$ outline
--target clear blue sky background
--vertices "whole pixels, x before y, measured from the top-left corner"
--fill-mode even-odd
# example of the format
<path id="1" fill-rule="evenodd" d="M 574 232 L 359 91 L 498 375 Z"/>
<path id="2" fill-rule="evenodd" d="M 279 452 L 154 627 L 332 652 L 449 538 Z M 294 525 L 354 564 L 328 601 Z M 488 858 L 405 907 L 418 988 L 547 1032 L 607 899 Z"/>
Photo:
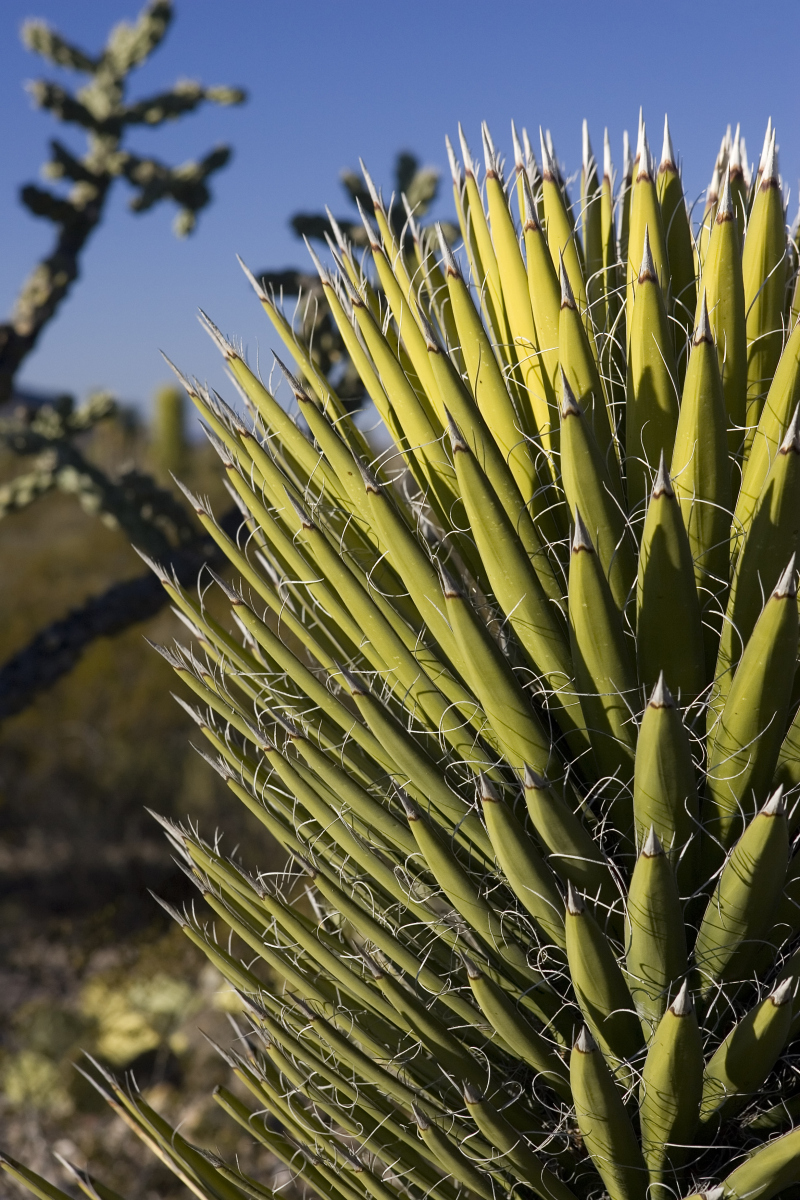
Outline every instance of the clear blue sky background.
<path id="1" fill-rule="evenodd" d="M 251 356 L 266 362 L 275 338 L 235 261 L 237 251 L 253 268 L 305 265 L 305 250 L 288 229 L 287 219 L 296 209 L 347 211 L 336 175 L 362 155 L 377 181 L 389 182 L 395 152 L 406 146 L 445 170 L 440 213 L 451 211 L 443 136 L 462 121 L 477 151 L 480 119 L 488 119 L 498 145 L 509 151 L 509 123 L 550 126 L 560 158 L 571 171 L 579 167 L 581 119 L 587 116 L 596 150 L 601 151 L 603 126 L 609 126 L 616 166 L 620 163 L 623 128 L 635 133 L 638 109 L 642 103 L 654 150 L 659 154 L 664 111 L 669 113 L 675 147 L 683 159 L 687 193 L 693 196 L 706 186 L 726 123 L 741 121 L 751 160 L 758 156 L 768 115 L 776 121 L 784 180 L 791 188 L 790 217 L 796 212 L 800 154 L 798 67 L 800 4 L 795 0 L 645 3 L 623 0 L 555 2 L 406 0 L 392 4 L 350 0 L 176 0 L 177 17 L 166 42 L 134 79 L 132 96 L 160 89 L 180 76 L 244 85 L 251 99 L 241 110 L 210 107 L 165 128 L 136 132 L 131 146 L 175 163 L 199 155 L 221 140 L 235 145 L 235 160 L 213 181 L 215 200 L 190 239 L 178 242 L 171 233 L 172 209 L 166 205 L 140 217 L 126 211 L 127 187 L 121 184 L 83 260 L 83 277 L 23 369 L 20 383 L 81 393 L 107 386 L 124 399 L 144 405 L 166 372 L 157 350 L 162 347 L 184 370 L 221 385 L 224 377 L 216 353 L 194 319 L 201 305 L 225 331 L 241 336 Z M 51 226 L 26 214 L 17 201 L 17 186 L 35 179 L 51 135 L 81 146 L 82 139 L 33 109 L 22 87 L 25 79 L 59 74 L 22 49 L 17 31 L 25 16 L 42 16 L 87 50 L 98 50 L 111 23 L 137 13 L 137 0 L 4 0 L 0 6 L 0 163 L 0 310 L 8 312 L 20 282 L 51 242 Z"/>

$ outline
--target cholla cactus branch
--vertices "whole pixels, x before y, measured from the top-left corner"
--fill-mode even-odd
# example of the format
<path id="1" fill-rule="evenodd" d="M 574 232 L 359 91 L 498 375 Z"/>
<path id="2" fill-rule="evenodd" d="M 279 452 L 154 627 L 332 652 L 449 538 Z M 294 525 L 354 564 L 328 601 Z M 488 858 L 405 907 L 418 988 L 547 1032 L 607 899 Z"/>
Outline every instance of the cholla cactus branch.
<path id="1" fill-rule="evenodd" d="M 106 523 L 121 527 L 129 538 L 147 552 L 159 557 L 169 553 L 172 547 L 189 544 L 196 538 L 196 529 L 171 493 L 157 485 L 150 476 L 131 468 L 115 481 L 87 459 L 71 439 L 114 412 L 110 397 L 101 394 L 75 410 L 71 406 L 47 407 L 0 421 L 0 439 L 18 455 L 38 457 L 38 489 L 42 491 L 54 487 L 77 496 L 85 509 L 100 516 Z M 16 481 L 8 487 L 9 494 L 24 494 L 25 485 Z"/>
<path id="2" fill-rule="evenodd" d="M 32 184 L 21 188 L 21 199 L 30 212 L 51 222 L 57 230 L 53 251 L 39 263 L 21 288 L 10 320 L 0 326 L 0 403 L 11 394 L 14 376 L 78 277 L 81 252 L 102 219 L 114 180 L 124 177 L 137 190 L 131 204 L 133 211 L 144 212 L 162 200 L 171 198 L 179 207 L 174 229 L 182 237 L 194 228 L 198 213 L 211 199 L 207 180 L 229 160 L 231 148 L 220 146 L 199 161 L 174 167 L 131 153 L 122 144 L 127 131 L 141 125 L 154 127 L 193 111 L 204 102 L 227 105 L 243 103 L 246 94 L 239 88 L 205 87 L 195 82 L 179 81 L 171 90 L 134 103 L 125 103 L 129 74 L 149 56 L 165 35 L 173 14 L 170 0 L 151 0 L 133 26 L 123 22 L 112 30 L 103 52 L 94 58 L 71 44 L 42 21 L 28 21 L 21 32 L 27 48 L 57 65 L 88 76 L 88 82 L 76 92 L 42 79 L 28 85 L 33 102 L 60 121 L 77 126 L 87 134 L 87 152 L 79 159 L 57 141 L 51 142 L 51 156 L 43 171 L 51 179 L 69 181 L 72 186 L 65 196 Z"/>
<path id="3" fill-rule="evenodd" d="M 148 542 L 156 541 L 155 555 L 163 554 L 170 565 L 171 573 L 148 574 L 113 585 L 106 591 L 40 631 L 29 643 L 0 666 L 0 720 L 13 715 L 27 707 L 38 693 L 50 687 L 62 676 L 72 670 L 85 651 L 99 637 L 112 636 L 155 615 L 168 603 L 169 595 L 162 585 L 169 578 L 187 586 L 194 582 L 200 569 L 206 564 L 222 566 L 223 560 L 213 543 L 198 535 L 193 527 L 191 540 L 181 546 L 150 536 Z M 242 519 L 237 509 L 221 518 L 220 527 L 233 537 Z M 26 499 L 24 475 L 19 493 L 11 492 L 9 499 Z M 43 486 L 41 477 L 37 475 L 27 486 Z M 44 477 L 50 486 L 56 486 L 51 473 Z M 187 519 L 181 512 L 181 522 Z"/>

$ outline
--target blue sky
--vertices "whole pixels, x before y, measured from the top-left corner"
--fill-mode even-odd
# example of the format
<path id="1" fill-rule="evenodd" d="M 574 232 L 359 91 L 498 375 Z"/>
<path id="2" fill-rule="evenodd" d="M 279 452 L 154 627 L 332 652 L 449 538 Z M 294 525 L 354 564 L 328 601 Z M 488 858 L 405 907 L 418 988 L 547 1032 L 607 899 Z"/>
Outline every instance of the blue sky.
<path id="1" fill-rule="evenodd" d="M 796 211 L 800 162 L 800 115 L 796 77 L 800 16 L 798 0 L 727 4 L 600 2 L 541 3 L 409 0 L 396 4 L 307 0 L 176 0 L 176 19 L 165 43 L 133 80 L 134 97 L 162 88 L 179 76 L 246 86 L 251 99 L 244 109 L 207 108 L 166 128 L 136 132 L 131 146 L 173 163 L 200 155 L 220 140 L 234 144 L 235 160 L 214 181 L 215 200 L 188 241 L 173 238 L 169 205 L 138 217 L 127 212 L 127 185 L 121 184 L 83 260 L 83 277 L 23 369 L 20 383 L 82 393 L 107 386 L 123 399 L 143 405 L 165 376 L 160 347 L 185 370 L 225 387 L 218 357 L 194 318 L 199 305 L 265 363 L 276 340 L 234 259 L 237 252 L 254 268 L 305 265 L 305 252 L 286 224 L 296 209 L 348 211 L 337 178 L 339 169 L 363 157 L 377 181 L 389 182 L 394 153 L 405 146 L 446 170 L 444 135 L 462 121 L 477 150 L 480 119 L 488 119 L 497 144 L 509 150 L 509 123 L 550 126 L 560 158 L 571 171 L 579 167 L 581 119 L 587 116 L 596 150 L 608 125 L 617 166 L 625 127 L 634 133 L 640 103 L 657 153 L 666 110 L 691 196 L 706 186 L 726 123 L 741 121 L 751 160 L 758 155 L 768 115 L 777 123 L 783 177 L 791 189 L 790 216 Z M 22 82 L 38 75 L 58 75 L 21 47 L 17 30 L 26 16 L 44 17 L 77 43 L 96 51 L 112 23 L 138 12 L 137 0 L 4 0 L 0 8 L 0 101 L 4 118 L 0 125 L 0 257 L 0 310 L 8 312 L 20 282 L 51 242 L 50 225 L 27 215 L 16 199 L 18 185 L 35 179 L 54 133 L 79 147 L 83 141 L 31 107 Z M 449 213 L 449 179 L 445 178 L 439 213 Z"/>

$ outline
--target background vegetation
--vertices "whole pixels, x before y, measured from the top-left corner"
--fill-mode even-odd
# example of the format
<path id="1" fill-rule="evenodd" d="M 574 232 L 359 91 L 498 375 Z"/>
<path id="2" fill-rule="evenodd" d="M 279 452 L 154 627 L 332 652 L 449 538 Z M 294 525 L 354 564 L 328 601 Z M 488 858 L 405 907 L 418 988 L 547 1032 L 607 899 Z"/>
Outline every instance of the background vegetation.
<path id="1" fill-rule="evenodd" d="M 192 521 L 173 497 L 169 469 L 177 469 L 204 491 L 221 491 L 206 448 L 185 444 L 182 394 L 170 388 L 154 399 L 153 421 L 146 425 L 102 395 L 78 407 L 67 393 L 44 404 L 15 388 L 15 376 L 78 279 L 83 251 L 103 218 L 110 190 L 123 179 L 133 188 L 132 210 L 141 213 L 166 200 L 177 204 L 176 233 L 189 234 L 211 196 L 207 180 L 229 160 L 230 147 L 218 145 L 201 161 L 175 167 L 130 153 L 123 140 L 129 128 L 173 120 L 204 102 L 240 103 L 244 92 L 181 82 L 168 92 L 131 102 L 126 97 L 127 78 L 164 38 L 173 15 L 170 3 L 153 0 L 135 23 L 114 29 L 102 54 L 94 58 L 39 21 L 26 23 L 22 36 L 31 50 L 84 78 L 74 95 L 42 79 L 30 87 L 35 103 L 86 135 L 86 152 L 80 158 L 55 139 L 44 172 L 54 184 L 22 187 L 20 201 L 54 227 L 52 249 L 24 281 L 10 319 L 0 329 L 0 594 L 0 827 L 0 1116 L 6 1148 L 53 1174 L 52 1149 L 104 1164 L 109 1181 L 134 1196 L 169 1195 L 181 1188 L 97 1098 L 73 1065 L 84 1048 L 112 1066 L 129 1067 L 186 1127 L 217 1136 L 216 1112 L 196 1100 L 223 1076 L 198 1027 L 212 1035 L 226 1025 L 231 993 L 168 923 L 147 889 L 182 898 L 187 888 L 147 807 L 215 825 L 222 808 L 222 784 L 209 777 L 189 743 L 189 720 L 169 697 L 170 671 L 141 641 L 176 633 L 176 619 L 164 610 L 144 624 L 138 621 L 155 589 L 142 588 L 142 563 L 131 547 L 131 537 L 143 547 L 196 573 L 204 549 Z M 230 832 L 269 858 L 270 848 L 235 818 Z M 246 1137 L 235 1152 L 253 1158 Z M 96 633 L 120 628 L 113 642 Z"/>
<path id="2" fill-rule="evenodd" d="M 83 250 L 102 222 L 111 188 L 124 181 L 134 190 L 130 208 L 139 214 L 164 201 L 176 204 L 175 231 L 189 235 L 211 197 L 208 179 L 230 159 L 230 146 L 217 146 L 200 161 L 173 167 L 125 148 L 127 130 L 172 121 L 206 101 L 238 105 L 242 90 L 180 83 L 169 92 L 129 103 L 127 78 L 166 36 L 173 14 L 171 3 L 152 0 L 134 24 L 113 29 L 103 54 L 93 57 L 41 22 L 28 22 L 21 31 L 26 44 L 46 60 L 84 77 L 74 95 L 42 79 L 30 87 L 34 103 L 87 137 L 82 158 L 55 139 L 44 172 L 51 184 L 22 187 L 20 202 L 53 226 L 54 245 L 23 283 L 11 317 L 0 328 L 0 655 L 0 1113 L 5 1151 L 54 1178 L 53 1148 L 78 1163 L 91 1162 L 107 1183 L 131 1197 L 167 1196 L 184 1190 L 99 1100 L 74 1066 L 85 1049 L 116 1070 L 130 1068 L 161 1110 L 192 1137 L 236 1155 L 265 1180 L 274 1169 L 245 1137 L 232 1144 L 208 1093 L 227 1073 L 199 1030 L 226 1041 L 229 1011 L 238 1009 L 226 984 L 169 921 L 148 890 L 177 904 L 192 894 L 148 808 L 168 817 L 198 821 L 208 836 L 222 823 L 229 852 L 239 842 L 262 868 L 281 863 L 262 828 L 231 807 L 227 790 L 191 747 L 195 726 L 171 698 L 172 671 L 142 640 L 169 642 L 180 628 L 156 580 L 144 571 L 131 543 L 175 567 L 187 583 L 213 551 L 172 483 L 171 470 L 223 512 L 230 507 L 210 447 L 187 440 L 183 391 L 167 386 L 153 398 L 146 420 L 99 394 L 78 405 L 71 396 L 34 398 L 16 388 L 15 377 L 80 276 Z M 351 407 L 359 408 L 364 395 L 314 276 L 292 269 L 262 274 L 284 298 L 301 297 L 303 331 L 313 338 L 319 364 Z M 397 157 L 395 182 L 422 215 L 436 198 L 439 174 L 405 151 Z M 352 216 L 339 217 L 348 235 L 364 234 L 354 201 L 372 212 L 371 199 L 353 171 L 341 175 Z M 329 214 L 303 212 L 291 218 L 295 234 L 323 241 L 333 232 Z"/>

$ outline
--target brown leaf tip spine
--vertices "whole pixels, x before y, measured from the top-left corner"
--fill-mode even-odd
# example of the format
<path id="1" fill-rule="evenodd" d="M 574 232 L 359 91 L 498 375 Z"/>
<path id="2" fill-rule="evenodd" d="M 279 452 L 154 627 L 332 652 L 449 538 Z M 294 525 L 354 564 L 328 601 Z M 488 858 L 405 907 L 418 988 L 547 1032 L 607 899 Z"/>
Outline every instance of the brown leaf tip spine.
<path id="1" fill-rule="evenodd" d="M 575 300 L 574 295 L 564 263 L 563 258 L 563 254 L 560 250 L 559 255 L 559 271 L 561 294 L 561 308 L 576 310 L 577 306 Z"/>
<path id="2" fill-rule="evenodd" d="M 670 1006 L 670 1010 L 675 1016 L 680 1017 L 691 1015 L 694 1007 L 689 987 L 688 980 L 684 980 L 679 992 L 675 999 Z"/>
<path id="3" fill-rule="evenodd" d="M 646 839 L 642 848 L 641 854 L 647 858 L 655 858 L 664 854 L 663 847 L 653 825 L 651 825 Z"/>
<path id="4" fill-rule="evenodd" d="M 761 815 L 772 817 L 773 816 L 783 816 L 786 812 L 786 803 L 783 793 L 783 784 L 779 786 L 766 802 L 761 811 Z"/>
<path id="5" fill-rule="evenodd" d="M 584 118 L 582 124 L 582 168 L 585 180 L 588 182 L 593 173 L 596 177 L 597 166 L 592 147 L 589 134 L 588 121 Z"/>
<path id="6" fill-rule="evenodd" d="M 445 413 L 449 438 L 450 438 L 451 448 L 454 455 L 458 453 L 468 452 L 468 446 L 448 409 L 445 407 Z"/>
<path id="7" fill-rule="evenodd" d="M 173 476 L 177 485 L 183 493 L 190 505 L 199 516 L 204 516 L 209 519 L 213 519 L 210 507 L 206 501 L 194 493 L 184 484 Z"/>
<path id="8" fill-rule="evenodd" d="M 719 196 L 719 192 L 721 177 L 721 171 L 719 157 L 716 162 L 709 187 L 707 193 L 706 199 L 705 214 L 718 203 Z"/>
<path id="9" fill-rule="evenodd" d="M 636 177 L 636 181 L 652 181 L 653 175 L 649 145 L 647 138 L 645 123 L 642 121 L 639 128 L 639 133 L 636 158 L 638 165 Z"/>
<path id="10" fill-rule="evenodd" d="M 206 567 L 212 579 L 222 591 L 228 601 L 234 606 L 245 606 L 245 602 L 240 592 L 228 583 L 211 568 Z"/>
<path id="11" fill-rule="evenodd" d="M 765 161 L 760 183 L 760 190 L 765 191 L 771 188 L 780 188 L 780 179 L 778 171 L 778 159 L 776 141 L 776 131 L 773 129 L 771 138 Z"/>
<path id="12" fill-rule="evenodd" d="M 778 582 L 772 594 L 775 599 L 794 598 L 797 594 L 796 571 L 796 554 L 793 554 L 787 566 L 782 573 Z"/>
<path id="13" fill-rule="evenodd" d="M 170 692 L 171 696 L 179 705 L 191 718 L 201 730 L 210 728 L 209 723 L 200 711 L 200 710 L 190 705 L 174 692 Z M 154 814 L 157 820 L 159 819 L 158 814 Z"/>
<path id="14" fill-rule="evenodd" d="M 730 151 L 729 162 L 730 175 L 732 179 L 744 179 L 744 170 L 742 164 L 742 149 L 740 131 L 740 124 L 737 125 Z"/>
<path id="15" fill-rule="evenodd" d="M 305 875 L 312 879 L 316 879 L 319 873 L 315 866 L 308 860 L 295 851 L 290 849 L 289 852 L 294 860 Z"/>
<path id="16" fill-rule="evenodd" d="M 163 351 L 159 351 L 163 359 L 176 376 L 191 399 L 200 399 L 196 388 L 190 381 L 170 359 Z"/>
<path id="17" fill-rule="evenodd" d="M 776 1007 L 781 1007 L 790 1001 L 793 997 L 795 986 L 795 980 L 793 976 L 789 976 L 776 986 L 770 997 L 772 1004 Z"/>
<path id="18" fill-rule="evenodd" d="M 372 978 L 376 980 L 384 979 L 385 973 L 380 967 L 378 963 L 367 953 L 363 953 L 363 962 Z"/>
<path id="19" fill-rule="evenodd" d="M 511 125 L 512 147 L 513 148 L 515 168 L 518 174 L 524 171 L 525 167 L 525 159 L 524 152 L 517 133 L 515 123 L 512 118 Z"/>
<path id="20" fill-rule="evenodd" d="M 657 274 L 651 248 L 649 232 L 649 226 L 646 225 L 644 236 L 642 260 L 640 271 L 638 277 L 638 282 L 640 285 L 648 281 L 657 282 Z"/>
<path id="21" fill-rule="evenodd" d="M 313 403 L 311 396 L 299 379 L 293 374 L 273 350 L 273 357 L 294 395 L 299 404 L 309 403 Z"/>
<path id="22" fill-rule="evenodd" d="M 626 129 L 623 133 L 623 181 L 625 189 L 629 188 L 632 181 L 633 163 L 631 155 L 629 132 Z"/>
<path id="23" fill-rule="evenodd" d="M 423 1111 L 414 1103 L 412 1103 L 412 1110 L 413 1116 L 418 1128 L 422 1132 L 426 1131 L 431 1127 L 431 1122 Z"/>
<path id="24" fill-rule="evenodd" d="M 214 323 L 202 309 L 200 309 L 198 319 L 203 327 L 218 347 L 227 361 L 231 361 L 239 356 L 231 342 L 229 342 Z"/>
<path id="25" fill-rule="evenodd" d="M 367 492 L 377 495 L 382 494 L 382 489 L 377 479 L 366 464 L 356 455 L 355 461 L 360 473 Z"/>
<path id="26" fill-rule="evenodd" d="M 768 120 L 757 171 L 759 180 L 763 174 L 764 169 L 771 142 L 773 130 L 771 115 Z"/>
<path id="27" fill-rule="evenodd" d="M 794 410 L 792 418 L 778 452 L 785 455 L 791 452 L 800 453 L 800 403 Z"/>
<path id="28" fill-rule="evenodd" d="M 496 155 L 486 121 L 482 122 L 481 130 L 485 164 L 486 178 L 499 178 L 499 173 L 497 159 Z"/>
<path id="29" fill-rule="evenodd" d="M 566 909 L 569 914 L 573 916 L 578 916 L 584 914 L 586 906 L 583 899 L 573 885 L 568 879 L 567 886 L 567 894 Z"/>
<path id="30" fill-rule="evenodd" d="M 547 786 L 546 780 L 541 776 L 529 765 L 525 764 L 524 768 L 523 785 L 526 790 L 545 790 Z"/>
<path id="31" fill-rule="evenodd" d="M 696 346 L 704 342 L 714 345 L 708 311 L 706 290 L 703 290 L 701 301 L 700 317 L 694 335 L 693 344 Z"/>
<path id="32" fill-rule="evenodd" d="M 420 820 L 420 811 L 402 788 L 397 788 L 397 795 L 406 817 L 409 822 Z"/>
<path id="33" fill-rule="evenodd" d="M 439 354 L 442 352 L 437 339 L 435 330 L 430 322 L 418 305 L 417 312 L 419 323 L 426 342 L 426 348 L 429 353 Z"/>
<path id="34" fill-rule="evenodd" d="M 307 741 L 306 735 L 296 726 L 278 711 L 264 707 L 267 715 L 281 727 L 290 741 Z M 255 739 L 257 744 L 265 745 L 265 749 L 271 747 L 262 730 L 251 722 L 245 720 L 245 723 Z"/>
<path id="35" fill-rule="evenodd" d="M 349 243 L 336 219 L 328 206 L 326 204 L 325 211 L 339 249 L 342 253 L 347 253 L 349 247 Z M 308 238 L 304 237 L 304 241 L 308 242 Z"/>
<path id="36" fill-rule="evenodd" d="M 598 1048 L 597 1044 L 590 1031 L 587 1025 L 582 1026 L 574 1045 L 574 1050 L 583 1054 L 590 1054 L 596 1051 Z"/>
<path id="37" fill-rule="evenodd" d="M 438 572 L 443 594 L 446 599 L 464 599 L 462 590 L 453 576 L 447 569 L 440 559 L 436 558 L 435 563 Z"/>
<path id="38" fill-rule="evenodd" d="M 309 1004 L 300 997 L 289 992 L 293 1004 L 298 1009 L 305 1019 L 312 1023 L 319 1019 L 319 1015 L 311 1008 Z"/>
<path id="39" fill-rule="evenodd" d="M 373 226 L 363 208 L 360 201 L 357 198 L 356 203 L 358 211 L 367 235 L 372 253 L 382 253 L 382 247 L 379 235 Z"/>
<path id="40" fill-rule="evenodd" d="M 561 416 L 565 418 L 572 416 L 582 417 L 582 411 L 576 399 L 562 366 L 559 367 L 561 377 L 562 391 Z"/>
<path id="41" fill-rule="evenodd" d="M 466 955 L 462 955 L 462 959 L 469 979 L 476 980 L 483 977 L 483 973 L 476 963 Z"/>
<path id="42" fill-rule="evenodd" d="M 190 928 L 189 922 L 184 915 L 150 889 L 148 889 L 152 897 L 171 918 L 182 928 Z"/>
<path id="43" fill-rule="evenodd" d="M 421 238 L 419 227 L 414 216 L 414 212 L 405 192 L 401 192 L 401 198 L 406 215 L 408 227 L 416 246 L 419 250 Z"/>
<path id="44" fill-rule="evenodd" d="M 524 126 L 522 132 L 523 147 L 525 155 L 525 160 L 526 174 L 533 190 L 537 190 L 542 177 L 530 141 L 527 130 Z"/>
<path id="45" fill-rule="evenodd" d="M 611 152 L 611 146 L 607 126 L 604 131 L 603 169 L 604 173 L 604 180 L 611 184 L 613 177 L 613 170 Z"/>
<path id="46" fill-rule="evenodd" d="M 554 163 L 541 126 L 540 127 L 540 144 L 542 160 L 542 174 L 545 182 L 556 182 L 557 178 Z"/>
<path id="47" fill-rule="evenodd" d="M 534 232 L 541 232 L 541 227 L 537 215 L 530 182 L 527 171 L 522 174 L 523 187 L 524 221 L 523 232 L 533 231 Z"/>
<path id="48" fill-rule="evenodd" d="M 668 122 L 668 117 L 665 113 L 664 133 L 661 162 L 659 168 L 659 174 L 667 171 L 671 171 L 677 173 L 677 167 Z"/>
<path id="49" fill-rule="evenodd" d="M 448 158 L 453 184 L 460 192 L 463 186 L 463 176 L 451 142 L 448 135 L 445 139 Z"/>
<path id="50" fill-rule="evenodd" d="M 499 793 L 486 774 L 482 770 L 479 774 L 479 793 L 480 799 L 483 804 L 490 803 L 499 803 L 500 799 Z"/>
<path id="51" fill-rule="evenodd" d="M 571 549 L 573 554 L 583 551 L 594 553 L 594 547 L 587 528 L 584 523 L 576 504 L 575 511 L 575 528 L 572 541 Z"/>
<path id="52" fill-rule="evenodd" d="M 459 121 L 458 132 L 462 155 L 464 162 L 464 169 L 466 176 L 471 177 L 475 179 L 476 175 L 475 166 L 466 139 L 461 123 Z"/>
<path id="53" fill-rule="evenodd" d="M 314 526 L 313 522 L 303 506 L 294 496 L 286 486 L 284 489 L 285 493 L 303 529 L 313 530 Z"/>
<path id="54" fill-rule="evenodd" d="M 648 702 L 648 706 L 654 708 L 674 708 L 675 704 L 674 699 L 665 681 L 664 671 L 661 671 L 657 682 Z"/>
<path id="55" fill-rule="evenodd" d="M 442 259 L 445 269 L 445 275 L 456 278 L 461 278 L 461 273 L 453 253 L 445 237 L 441 224 L 437 221 L 436 230 Z"/>
<path id="56" fill-rule="evenodd" d="M 730 178 L 730 168 L 726 167 L 725 173 L 722 186 L 722 193 L 720 199 L 716 217 L 716 223 L 721 224 L 734 220 L 735 215 Z"/>
<path id="57" fill-rule="evenodd" d="M 236 257 L 239 264 L 259 299 L 263 302 L 268 303 L 269 301 L 267 294 L 262 284 L 258 281 L 239 255 L 237 253 Z"/>
<path id="58" fill-rule="evenodd" d="M 338 671 L 352 696 L 360 696 L 370 695 L 369 690 L 358 678 L 358 677 L 339 664 L 336 664 Z"/>
<path id="59" fill-rule="evenodd" d="M 666 468 L 664 453 L 662 449 L 660 458 L 659 467 L 655 478 L 651 495 L 651 499 L 657 499 L 663 496 L 670 498 L 674 498 L 674 492 L 672 488 L 669 473 Z"/>
<path id="60" fill-rule="evenodd" d="M 333 288 L 334 284 L 330 273 L 321 261 L 308 238 L 304 236 L 304 243 L 314 266 L 320 278 L 323 287 Z M 328 212 L 329 220 L 333 219 Z"/>
<path id="61" fill-rule="evenodd" d="M 359 165 L 363 174 L 372 203 L 375 209 L 383 212 L 384 208 L 382 198 L 379 192 L 376 188 L 370 175 L 363 161 L 363 159 L 359 158 Z"/>
<path id="62" fill-rule="evenodd" d="M 361 295 L 343 268 L 340 270 L 340 279 L 343 286 L 348 301 L 353 309 L 365 309 L 366 305 Z"/>

